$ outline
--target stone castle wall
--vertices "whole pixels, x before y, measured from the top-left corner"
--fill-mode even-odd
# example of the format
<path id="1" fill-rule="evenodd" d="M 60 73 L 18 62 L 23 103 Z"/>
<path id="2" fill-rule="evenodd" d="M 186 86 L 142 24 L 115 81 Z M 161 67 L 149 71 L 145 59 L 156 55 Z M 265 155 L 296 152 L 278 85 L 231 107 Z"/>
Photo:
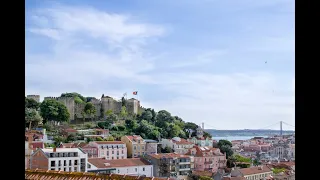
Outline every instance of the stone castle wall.
<path id="1" fill-rule="evenodd" d="M 116 100 L 111 97 L 104 97 L 100 100 L 95 98 L 90 100 L 90 102 L 94 105 L 96 109 L 96 113 L 95 116 L 100 117 L 101 115 L 101 109 L 102 107 L 104 111 L 103 114 L 105 114 L 108 110 L 112 110 L 113 113 L 117 114 L 121 113 L 122 103 Z M 46 97 L 43 99 L 54 99 L 62 103 L 67 107 L 68 111 L 70 114 L 70 119 L 71 121 L 75 120 L 75 116 L 77 118 L 83 118 L 81 114 L 85 107 L 85 104 L 76 104 L 73 97 Z M 144 108 L 140 106 L 140 101 L 139 101 L 135 99 L 131 99 L 127 100 L 127 112 L 131 114 L 138 114 L 140 111 L 143 112 Z M 85 118 L 90 118 L 87 114 Z"/>
<path id="2" fill-rule="evenodd" d="M 40 102 L 40 95 L 27 95 L 27 98 L 32 99 L 33 99 L 38 102 Z"/>

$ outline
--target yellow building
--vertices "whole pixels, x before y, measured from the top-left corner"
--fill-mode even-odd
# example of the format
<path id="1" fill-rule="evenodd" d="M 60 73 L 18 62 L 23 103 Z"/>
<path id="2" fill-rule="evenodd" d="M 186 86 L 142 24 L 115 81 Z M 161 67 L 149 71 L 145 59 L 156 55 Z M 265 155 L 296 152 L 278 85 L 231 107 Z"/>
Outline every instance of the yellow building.
<path id="1" fill-rule="evenodd" d="M 139 135 L 134 135 L 132 136 L 123 136 L 121 139 L 121 141 L 125 143 L 127 147 L 128 153 L 127 151 L 127 156 L 130 157 L 134 158 L 137 157 L 144 155 L 146 151 L 146 143 L 143 138 Z"/>

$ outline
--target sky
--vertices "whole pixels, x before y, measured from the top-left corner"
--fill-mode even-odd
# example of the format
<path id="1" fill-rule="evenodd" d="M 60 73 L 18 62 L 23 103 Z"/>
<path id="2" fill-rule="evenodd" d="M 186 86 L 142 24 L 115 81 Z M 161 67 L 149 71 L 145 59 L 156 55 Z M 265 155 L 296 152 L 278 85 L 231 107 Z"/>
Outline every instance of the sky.
<path id="1" fill-rule="evenodd" d="M 48 1 L 36 0 L 28 0 L 26 4 L 25 29 L 26 94 L 38 94 L 42 98 L 48 96 L 58 96 L 66 92 L 77 92 L 86 97 L 95 97 L 100 99 L 102 94 L 119 99 L 126 93 L 128 98 L 138 98 L 142 106 L 158 110 L 166 110 L 186 121 L 198 124 L 204 123 L 206 129 L 212 128 L 219 129 L 279 129 L 281 120 L 292 126 L 283 124 L 283 130 L 295 129 L 295 74 L 294 70 L 295 54 L 295 39 L 294 0 L 284 0 L 261 1 L 253 0 L 147 0 L 89 0 Z M 132 91 L 138 91 L 138 95 L 133 95 Z"/>

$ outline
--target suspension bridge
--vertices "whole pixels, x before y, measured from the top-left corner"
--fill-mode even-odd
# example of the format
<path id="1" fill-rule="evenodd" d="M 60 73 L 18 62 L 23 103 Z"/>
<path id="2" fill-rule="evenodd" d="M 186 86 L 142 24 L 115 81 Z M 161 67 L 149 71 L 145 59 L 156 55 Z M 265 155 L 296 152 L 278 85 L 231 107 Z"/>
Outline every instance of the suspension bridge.
<path id="1" fill-rule="evenodd" d="M 278 121 L 278 122 L 259 128 L 252 129 L 232 130 L 228 130 L 224 129 L 214 126 L 210 125 L 206 123 L 202 123 L 202 128 L 205 129 L 213 131 L 214 133 L 225 132 L 222 134 L 228 134 L 228 132 L 231 134 L 241 135 L 241 133 L 246 134 L 251 133 L 249 134 L 256 135 L 254 134 L 261 135 L 259 134 L 268 135 L 284 135 L 284 133 L 287 134 L 293 134 L 295 130 L 295 126 L 283 121 Z"/>

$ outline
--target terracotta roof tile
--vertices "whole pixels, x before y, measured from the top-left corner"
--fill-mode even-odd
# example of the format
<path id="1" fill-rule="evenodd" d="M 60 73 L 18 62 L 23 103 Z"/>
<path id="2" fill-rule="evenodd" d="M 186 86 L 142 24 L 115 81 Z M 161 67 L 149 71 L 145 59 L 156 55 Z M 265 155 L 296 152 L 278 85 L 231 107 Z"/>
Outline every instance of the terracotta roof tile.
<path id="1" fill-rule="evenodd" d="M 120 141 L 94 141 L 95 143 L 100 144 L 126 144 L 124 142 Z"/>
<path id="2" fill-rule="evenodd" d="M 40 180 L 38 179 L 45 180 L 61 179 L 66 180 L 94 180 L 113 179 L 134 180 L 151 180 L 151 178 L 149 177 L 134 176 L 128 175 L 121 175 L 115 174 L 107 175 L 91 173 L 75 172 L 71 172 L 44 170 L 25 170 L 25 179 L 28 180 Z M 157 178 L 153 178 L 153 180 L 164 180 L 166 179 Z"/>
<path id="3" fill-rule="evenodd" d="M 137 158 L 120 159 L 112 160 L 107 160 L 103 158 L 91 158 L 87 161 L 98 168 L 105 168 L 122 167 L 136 166 L 151 165 L 150 163 L 143 159 Z M 107 166 L 104 164 L 108 163 L 109 165 Z"/>
<path id="4" fill-rule="evenodd" d="M 256 167 L 244 168 L 238 170 L 244 175 L 249 175 L 262 173 L 271 172 L 273 171 L 268 167 L 264 165 L 264 167 L 263 165 L 261 170 L 259 167 Z"/>
<path id="5" fill-rule="evenodd" d="M 149 156 L 150 156 L 157 159 L 164 158 L 190 158 L 190 156 L 188 155 L 182 155 L 174 153 L 160 153 L 158 154 L 149 154 Z"/>

